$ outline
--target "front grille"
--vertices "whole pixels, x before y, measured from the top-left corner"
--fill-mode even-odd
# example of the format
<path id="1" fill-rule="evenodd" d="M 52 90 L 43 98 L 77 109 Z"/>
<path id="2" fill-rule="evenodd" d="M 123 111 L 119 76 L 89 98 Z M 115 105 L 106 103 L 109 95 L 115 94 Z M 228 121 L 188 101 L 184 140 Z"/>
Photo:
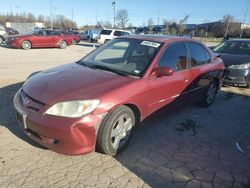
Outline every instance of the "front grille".
<path id="1" fill-rule="evenodd" d="M 29 109 L 37 112 L 42 108 L 45 104 L 41 102 L 34 99 L 27 94 L 22 90 L 21 89 L 20 96 L 20 104 Z"/>

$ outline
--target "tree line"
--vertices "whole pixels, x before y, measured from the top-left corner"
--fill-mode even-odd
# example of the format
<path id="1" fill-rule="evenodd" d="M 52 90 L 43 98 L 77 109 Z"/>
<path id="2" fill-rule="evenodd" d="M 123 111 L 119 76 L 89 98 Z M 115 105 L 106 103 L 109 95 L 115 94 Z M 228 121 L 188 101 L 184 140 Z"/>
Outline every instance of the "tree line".
<path id="1" fill-rule="evenodd" d="M 8 13 L 4 14 L 0 14 L 0 24 L 5 25 L 6 22 L 14 22 L 21 23 L 25 22 L 29 23 L 36 22 L 41 22 L 45 23 L 45 27 L 50 27 L 51 25 L 51 21 L 50 17 L 46 16 L 40 15 L 36 17 L 34 14 L 24 12 L 20 14 L 10 14 Z M 57 15 L 52 17 L 52 24 L 54 28 L 59 28 L 63 29 L 68 28 L 66 29 L 73 28 L 77 28 L 77 23 L 69 19 L 62 15 Z"/>

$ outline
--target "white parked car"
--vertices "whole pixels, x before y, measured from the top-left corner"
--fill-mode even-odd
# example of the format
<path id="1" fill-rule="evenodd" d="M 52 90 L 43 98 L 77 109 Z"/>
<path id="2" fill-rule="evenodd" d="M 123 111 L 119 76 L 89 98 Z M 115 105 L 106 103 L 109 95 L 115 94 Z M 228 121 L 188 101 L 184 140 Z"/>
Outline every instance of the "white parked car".
<path id="1" fill-rule="evenodd" d="M 131 32 L 126 30 L 110 29 L 103 29 L 100 34 L 100 36 L 97 42 L 100 44 L 103 44 L 117 37 L 127 35 L 131 35 Z"/>
<path id="2" fill-rule="evenodd" d="M 3 40 L 4 42 L 7 37 L 8 35 L 6 32 L 5 27 L 0 24 L 0 46 L 3 42 Z"/>

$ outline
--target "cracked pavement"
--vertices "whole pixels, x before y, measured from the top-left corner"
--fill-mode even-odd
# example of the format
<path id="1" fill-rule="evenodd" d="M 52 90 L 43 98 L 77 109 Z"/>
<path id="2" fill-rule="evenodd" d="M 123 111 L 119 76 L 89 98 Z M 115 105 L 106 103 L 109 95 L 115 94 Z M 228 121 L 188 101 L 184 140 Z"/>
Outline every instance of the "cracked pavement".
<path id="1" fill-rule="evenodd" d="M 65 50 L 55 49 L 38 49 L 26 51 L 0 47 L 0 72 L 2 76 L 0 82 L 0 187 L 87 187 L 153 187 L 157 187 L 217 188 L 230 187 L 243 188 L 250 187 L 250 89 L 226 87 L 222 89 L 217 96 L 214 104 L 209 108 L 204 109 L 194 105 L 171 111 L 165 108 L 144 121 L 141 126 L 136 128 L 128 148 L 124 152 L 113 158 L 96 152 L 79 156 L 68 156 L 57 154 L 38 145 L 29 139 L 18 126 L 12 106 L 12 97 L 19 88 L 29 73 L 76 60 L 93 49 L 83 45 L 72 46 Z M 237 141 L 246 153 L 241 153 L 235 145 Z"/>

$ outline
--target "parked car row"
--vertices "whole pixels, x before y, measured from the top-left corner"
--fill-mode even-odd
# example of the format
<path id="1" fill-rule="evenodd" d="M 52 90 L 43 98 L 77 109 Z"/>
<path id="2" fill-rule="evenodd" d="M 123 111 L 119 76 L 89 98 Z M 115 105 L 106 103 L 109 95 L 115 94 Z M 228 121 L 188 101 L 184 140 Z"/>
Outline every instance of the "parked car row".
<path id="1" fill-rule="evenodd" d="M 96 30 L 87 30 L 86 32 L 82 33 L 79 34 L 81 39 L 81 40 L 85 40 L 89 42 L 96 42 L 100 44 L 103 44 L 113 39 L 118 37 L 127 35 L 131 35 L 131 32 L 126 30 L 112 29 L 102 29 L 101 32 L 99 32 Z"/>
<path id="2" fill-rule="evenodd" d="M 144 119 L 165 106 L 171 107 L 189 103 L 198 103 L 205 108 L 213 104 L 216 95 L 222 84 L 224 76 L 224 62 L 204 45 L 189 38 L 181 37 L 176 37 L 141 35 L 131 35 L 116 38 L 98 48 L 77 62 L 61 66 L 31 75 L 16 94 L 13 101 L 17 117 L 23 131 L 36 142 L 56 152 L 69 155 L 83 154 L 96 150 L 113 156 L 122 151 L 128 144 L 134 129 Z M 114 30 L 106 30 L 102 35 L 114 35 Z"/>

